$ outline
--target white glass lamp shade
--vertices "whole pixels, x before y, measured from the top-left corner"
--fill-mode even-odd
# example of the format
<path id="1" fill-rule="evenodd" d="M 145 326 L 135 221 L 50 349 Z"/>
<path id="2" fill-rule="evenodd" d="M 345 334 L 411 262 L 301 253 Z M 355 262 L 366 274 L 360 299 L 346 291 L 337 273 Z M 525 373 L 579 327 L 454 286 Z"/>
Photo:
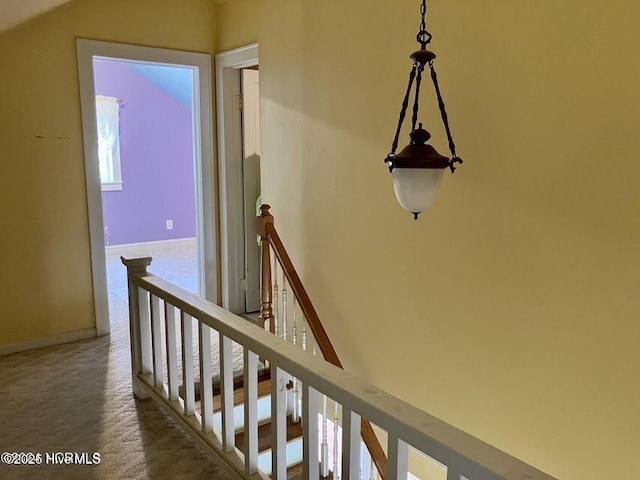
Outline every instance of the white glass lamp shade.
<path id="1" fill-rule="evenodd" d="M 403 209 L 416 216 L 432 205 L 439 190 L 441 182 L 443 176 L 444 168 L 394 168 L 391 173 L 396 196 Z"/>

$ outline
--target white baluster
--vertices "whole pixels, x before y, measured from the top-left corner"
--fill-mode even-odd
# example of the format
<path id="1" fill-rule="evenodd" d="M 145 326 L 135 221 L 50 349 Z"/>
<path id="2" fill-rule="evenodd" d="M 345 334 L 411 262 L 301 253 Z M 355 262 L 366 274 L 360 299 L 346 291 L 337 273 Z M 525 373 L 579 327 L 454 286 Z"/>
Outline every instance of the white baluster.
<path id="1" fill-rule="evenodd" d="M 311 335 L 308 335 L 307 346 L 307 350 L 309 350 L 313 356 L 317 356 L 317 348 L 316 350 L 317 342 L 312 332 Z"/>
<path id="2" fill-rule="evenodd" d="M 366 451 L 365 446 L 363 442 L 360 442 L 360 462 L 359 477 L 357 477 L 361 480 L 364 480 L 365 470 L 365 457 Z"/>
<path id="3" fill-rule="evenodd" d="M 192 317 L 181 311 L 181 328 L 182 350 L 183 383 L 184 393 L 184 414 L 187 416 L 193 416 L 195 412 L 194 368 Z"/>
<path id="4" fill-rule="evenodd" d="M 343 476 L 350 480 L 354 480 L 359 478 L 360 466 L 360 430 L 361 420 L 359 415 L 343 405 L 342 416 L 343 420 L 342 451 L 342 468 Z"/>
<path id="5" fill-rule="evenodd" d="M 293 377 L 292 380 L 293 384 L 292 399 L 291 397 L 292 407 L 292 422 L 296 423 L 300 422 L 303 414 L 302 409 L 303 407 L 301 398 L 302 396 L 302 383 L 297 378 Z"/>
<path id="6" fill-rule="evenodd" d="M 274 254 L 274 262 L 273 277 L 274 281 L 273 286 L 273 304 L 274 328 L 274 333 L 277 337 L 280 334 L 281 337 L 279 322 L 280 322 L 279 310 L 278 293 L 278 262 L 276 257 Z"/>
<path id="7" fill-rule="evenodd" d="M 307 344 L 308 340 L 306 323 L 306 319 L 304 318 L 303 317 L 302 324 L 302 348 L 305 352 L 307 349 Z"/>
<path id="8" fill-rule="evenodd" d="M 292 380 L 293 384 L 293 391 L 292 414 L 292 422 L 297 423 L 300 419 L 300 411 L 299 413 L 300 405 L 298 400 L 299 396 L 299 380 L 294 376 Z M 296 298 L 294 295 L 293 300 L 293 320 L 292 337 L 292 341 L 293 345 L 297 345 L 297 332 L 296 309 Z"/>
<path id="9" fill-rule="evenodd" d="M 370 459 L 369 466 L 369 480 L 376 480 L 377 478 L 377 471 L 371 455 L 369 455 L 369 461 Z"/>
<path id="10" fill-rule="evenodd" d="M 334 408 L 333 431 L 333 476 L 334 480 L 339 480 L 340 478 L 339 467 L 340 463 L 339 438 L 339 412 L 338 403 L 334 400 Z"/>
<path id="11" fill-rule="evenodd" d="M 321 457 L 320 461 L 321 465 L 321 473 L 322 477 L 327 477 L 329 473 L 328 445 L 327 424 L 327 397 L 323 393 L 322 398 L 322 430 L 321 453 Z"/>
<path id="12" fill-rule="evenodd" d="M 273 303 L 275 327 L 274 334 L 286 340 L 287 335 L 286 332 L 286 310 L 284 313 L 280 312 L 278 292 L 278 261 L 274 251 L 273 259 L 274 257 L 274 294 Z M 283 296 L 287 295 L 283 285 Z M 283 272 L 283 284 L 285 281 L 284 270 Z M 285 398 L 285 405 L 287 401 Z"/>
<path id="13" fill-rule="evenodd" d="M 272 479 L 277 480 L 286 480 L 287 476 L 286 453 L 286 390 L 287 376 L 285 372 L 272 364 L 271 367 L 271 428 L 272 437 L 271 441 L 272 445 Z"/>
<path id="14" fill-rule="evenodd" d="M 387 476 L 387 480 L 403 480 L 407 479 L 408 469 L 408 446 L 409 445 L 390 432 L 388 434 L 388 453 Z"/>
<path id="15" fill-rule="evenodd" d="M 226 453 L 233 452 L 235 448 L 234 415 L 234 402 L 233 398 L 234 394 L 233 365 L 233 341 L 219 332 L 220 360 L 221 390 L 222 433 L 222 439 L 223 449 Z"/>
<path id="16" fill-rule="evenodd" d="M 296 299 L 294 295 L 293 300 L 293 306 L 292 327 L 292 341 L 293 345 L 297 345 L 297 331 L 296 310 Z"/>
<path id="17" fill-rule="evenodd" d="M 178 382 L 177 362 L 176 317 L 176 307 L 166 302 L 165 303 L 165 327 L 166 349 L 167 362 L 168 382 L 168 400 L 173 401 L 178 399 Z"/>
<path id="18" fill-rule="evenodd" d="M 302 408 L 302 393 L 301 382 L 297 379 L 294 384 L 293 398 L 294 404 L 294 408 L 301 412 Z M 303 315 L 302 321 L 302 325 L 301 346 L 303 351 L 307 351 L 307 344 L 308 338 L 307 334 L 306 321 Z"/>
<path id="19" fill-rule="evenodd" d="M 283 309 L 282 313 L 283 331 L 283 339 L 287 340 L 287 329 L 288 325 L 287 320 L 287 298 L 286 279 L 283 272 L 282 295 Z"/>
<path id="20" fill-rule="evenodd" d="M 257 408 L 257 371 L 258 355 L 250 351 L 245 345 L 244 350 L 244 380 L 243 384 L 244 396 L 244 436 L 245 444 L 244 448 L 245 458 L 245 473 L 252 475 L 258 471 L 258 431 Z"/>
<path id="21" fill-rule="evenodd" d="M 206 433 L 213 430 L 213 403 L 212 380 L 211 343 L 210 328 L 202 322 L 198 320 L 199 328 L 199 354 L 200 376 L 200 391 L 202 431 Z"/>
<path id="22" fill-rule="evenodd" d="M 306 480 L 319 480 L 319 460 L 318 455 L 319 451 L 318 438 L 318 392 L 307 384 L 303 384 L 303 408 L 302 410 L 303 420 L 302 424 L 303 428 L 303 478 Z"/>
<path id="23" fill-rule="evenodd" d="M 150 295 L 151 309 L 151 328 L 152 344 L 153 370 L 154 386 L 157 388 L 162 388 L 164 378 L 163 365 L 162 340 L 161 336 L 162 326 L 160 298 L 154 295 Z"/>
<path id="24" fill-rule="evenodd" d="M 140 361 L 139 372 L 145 374 L 153 371 L 152 339 L 150 315 L 150 302 L 148 292 L 139 287 L 135 287 L 138 293 L 139 316 L 140 326 Z M 149 396 L 144 389 L 141 388 L 135 380 L 133 386 L 136 397 L 143 399 Z M 135 372 L 136 378 L 138 372 Z"/>

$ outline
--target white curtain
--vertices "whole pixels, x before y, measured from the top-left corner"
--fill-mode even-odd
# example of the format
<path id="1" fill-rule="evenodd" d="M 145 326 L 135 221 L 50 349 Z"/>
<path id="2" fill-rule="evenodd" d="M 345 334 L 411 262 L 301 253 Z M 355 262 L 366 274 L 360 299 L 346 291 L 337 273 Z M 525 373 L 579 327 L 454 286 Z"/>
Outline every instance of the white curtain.
<path id="1" fill-rule="evenodd" d="M 117 98 L 98 95 L 96 97 L 96 113 L 98 137 L 99 166 L 100 172 L 100 179 L 102 183 L 106 183 L 120 181 L 116 176 L 116 165 L 119 161 L 119 117 L 120 103 Z"/>

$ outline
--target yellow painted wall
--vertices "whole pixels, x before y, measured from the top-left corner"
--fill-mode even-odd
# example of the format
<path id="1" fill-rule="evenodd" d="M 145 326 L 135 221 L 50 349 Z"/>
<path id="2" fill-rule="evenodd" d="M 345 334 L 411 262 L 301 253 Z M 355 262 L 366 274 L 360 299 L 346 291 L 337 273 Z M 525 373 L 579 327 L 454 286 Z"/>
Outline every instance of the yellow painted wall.
<path id="1" fill-rule="evenodd" d="M 437 203 L 416 222 L 396 204 L 388 171 L 382 161 L 388 151 L 408 73 L 418 22 L 418 0 L 237 0 L 217 6 L 216 43 L 218 52 L 259 41 L 261 59 L 263 201 L 272 204 L 276 223 L 346 367 L 417 406 L 564 480 L 596 480 L 640 477 L 640 321 L 640 61 L 640 3 L 620 1 L 431 0 L 429 21 L 440 79 L 460 153 L 466 162 L 454 176 L 446 175 Z M 421 119 L 433 133 L 440 152 L 447 152 L 431 89 L 426 87 Z"/>
<path id="2" fill-rule="evenodd" d="M 202 0 L 77 0 L 71 3 L 0 35 L 0 249 L 3 255 L 0 277 L 0 346 L 95 326 L 89 252 L 89 240 L 77 66 L 75 41 L 77 37 L 212 53 L 214 46 L 214 9 L 212 1 Z"/>

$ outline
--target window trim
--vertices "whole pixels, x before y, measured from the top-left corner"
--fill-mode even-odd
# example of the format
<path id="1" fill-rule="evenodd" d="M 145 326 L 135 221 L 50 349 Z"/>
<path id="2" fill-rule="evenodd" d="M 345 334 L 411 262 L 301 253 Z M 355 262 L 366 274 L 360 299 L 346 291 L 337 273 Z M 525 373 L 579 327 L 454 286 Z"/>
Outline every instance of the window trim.
<path id="1" fill-rule="evenodd" d="M 123 182 L 121 181 L 116 181 L 114 182 L 101 182 L 101 189 L 103 192 L 106 191 L 121 191 L 123 188 Z"/>

